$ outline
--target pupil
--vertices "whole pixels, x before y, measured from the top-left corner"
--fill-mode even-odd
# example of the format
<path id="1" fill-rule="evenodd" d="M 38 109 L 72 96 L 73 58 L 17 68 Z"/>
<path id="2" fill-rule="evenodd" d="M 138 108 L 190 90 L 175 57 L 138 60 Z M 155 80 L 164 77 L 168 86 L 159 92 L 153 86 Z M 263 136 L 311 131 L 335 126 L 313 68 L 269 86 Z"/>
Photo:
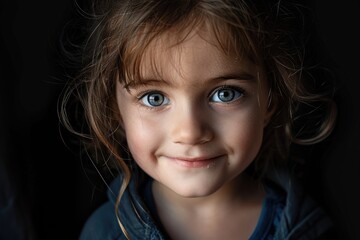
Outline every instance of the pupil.
<path id="1" fill-rule="evenodd" d="M 219 99 L 223 101 L 229 101 L 233 99 L 233 92 L 229 90 L 223 90 L 219 92 Z"/>
<path id="2" fill-rule="evenodd" d="M 154 95 L 150 95 L 149 98 L 149 102 L 150 104 L 155 105 L 157 106 L 162 104 L 163 100 L 163 96 L 162 96 L 159 94 L 152 94 Z"/>

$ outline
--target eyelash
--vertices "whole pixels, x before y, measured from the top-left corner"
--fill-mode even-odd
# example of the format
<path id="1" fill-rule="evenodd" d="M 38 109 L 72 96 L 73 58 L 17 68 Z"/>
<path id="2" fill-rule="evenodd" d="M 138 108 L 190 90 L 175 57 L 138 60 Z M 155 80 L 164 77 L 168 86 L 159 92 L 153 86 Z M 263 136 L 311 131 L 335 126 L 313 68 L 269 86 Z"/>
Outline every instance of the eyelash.
<path id="1" fill-rule="evenodd" d="M 158 94 L 162 96 L 165 100 L 166 98 L 167 104 L 171 101 L 160 91 L 156 90 L 150 90 L 145 92 L 144 92 L 139 95 L 139 97 L 137 97 L 137 101 L 143 106 L 152 109 L 157 108 L 163 106 L 162 103 L 164 102 L 161 102 L 161 105 L 157 106 L 153 106 L 149 105 L 144 102 L 144 98 L 147 96 L 149 97 L 150 94 Z"/>
<path id="2" fill-rule="evenodd" d="M 229 104 L 236 101 L 240 98 L 243 98 L 245 96 L 245 92 L 243 88 L 232 86 L 226 85 L 222 85 L 224 86 L 221 86 L 212 91 L 210 95 L 209 94 L 209 99 L 210 99 L 215 96 L 216 93 L 222 90 L 230 90 L 235 91 L 235 95 L 234 95 L 233 99 L 232 99 L 227 102 L 223 101 L 219 102 L 212 101 L 215 103 Z M 219 99 L 219 94 L 218 97 Z M 239 96 L 236 96 L 237 95 Z"/>
<path id="3" fill-rule="evenodd" d="M 149 90 L 139 94 L 137 98 L 138 103 L 142 106 L 151 109 L 156 109 L 160 107 L 163 107 L 167 105 L 171 102 L 170 100 L 165 94 L 158 90 Z M 208 97 L 210 99 L 215 96 L 216 93 L 222 90 L 230 90 L 235 91 L 234 96 L 234 98 L 227 102 L 219 101 L 209 101 L 212 103 L 219 104 L 229 104 L 239 100 L 239 99 L 244 97 L 246 94 L 245 90 L 243 88 L 232 86 L 227 85 L 223 85 L 223 86 L 218 87 L 211 92 Z M 144 103 L 144 99 L 147 95 L 149 97 L 150 94 L 158 94 L 163 97 L 162 101 L 159 106 L 154 106 L 150 104 Z M 164 105 L 163 103 L 165 100 L 166 104 Z M 219 100 L 219 95 L 217 97 Z M 146 100 L 149 101 L 149 99 Z"/>

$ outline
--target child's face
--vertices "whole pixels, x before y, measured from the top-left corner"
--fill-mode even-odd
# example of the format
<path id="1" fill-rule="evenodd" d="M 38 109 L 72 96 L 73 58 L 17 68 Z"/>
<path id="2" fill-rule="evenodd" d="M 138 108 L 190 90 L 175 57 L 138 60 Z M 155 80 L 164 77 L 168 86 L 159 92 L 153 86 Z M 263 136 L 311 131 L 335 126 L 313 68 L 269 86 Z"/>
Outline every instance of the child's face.
<path id="1" fill-rule="evenodd" d="M 145 82 L 140 85 L 132 85 L 128 91 L 118 82 L 117 87 L 117 99 L 129 148 L 137 164 L 152 178 L 182 196 L 189 197 L 207 196 L 223 187 L 236 177 L 240 175 L 256 156 L 262 143 L 263 130 L 271 115 L 267 107 L 267 99 L 268 91 L 265 78 L 261 68 L 247 59 L 237 59 L 228 57 L 214 45 L 215 40 L 210 34 L 200 35 L 193 33 L 188 39 L 179 45 L 173 46 L 175 37 L 162 37 L 151 44 L 141 63 L 141 72 Z"/>

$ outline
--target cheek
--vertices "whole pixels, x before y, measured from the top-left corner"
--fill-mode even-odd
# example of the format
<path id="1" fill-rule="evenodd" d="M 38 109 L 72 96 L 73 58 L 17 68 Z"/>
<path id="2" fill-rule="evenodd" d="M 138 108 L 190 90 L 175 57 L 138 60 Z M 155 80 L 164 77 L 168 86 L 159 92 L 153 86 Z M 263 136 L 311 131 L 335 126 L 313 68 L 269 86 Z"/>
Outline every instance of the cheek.
<path id="1" fill-rule="evenodd" d="M 157 135 L 156 132 L 158 129 L 154 126 L 152 122 L 149 122 L 147 118 L 142 113 L 141 109 L 133 103 L 130 97 L 126 94 L 122 88 L 120 88 L 117 94 L 117 101 L 119 110 L 121 117 L 120 125 L 122 125 L 128 146 L 132 156 L 137 162 L 143 161 L 148 159 L 151 152 L 153 152 L 154 146 L 153 144 L 157 141 L 156 139 Z"/>
<path id="2" fill-rule="evenodd" d="M 223 124 L 219 125 L 218 132 L 222 134 L 223 141 L 228 143 L 227 145 L 232 149 L 231 151 L 235 153 L 240 154 L 246 158 L 250 159 L 255 157 L 259 150 L 262 143 L 263 131 L 263 121 L 258 112 L 248 111 L 250 112 L 243 112 L 232 116 L 228 118 Z"/>
<path id="3" fill-rule="evenodd" d="M 158 128 L 156 123 L 149 121 L 137 111 L 135 111 L 130 114 L 128 113 L 124 119 L 124 125 L 127 142 L 131 153 L 135 159 L 135 160 L 140 161 L 144 158 L 148 159 L 154 152 L 159 144 L 160 141 L 161 129 Z"/>

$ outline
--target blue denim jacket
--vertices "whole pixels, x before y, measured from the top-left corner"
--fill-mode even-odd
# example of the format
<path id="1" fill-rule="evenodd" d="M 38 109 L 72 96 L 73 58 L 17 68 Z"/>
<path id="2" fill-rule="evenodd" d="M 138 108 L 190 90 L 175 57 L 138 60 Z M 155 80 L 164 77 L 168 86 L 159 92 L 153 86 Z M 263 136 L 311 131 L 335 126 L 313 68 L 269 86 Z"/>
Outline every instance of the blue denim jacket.
<path id="1" fill-rule="evenodd" d="M 305 194 L 300 185 L 295 179 L 291 178 L 288 172 L 283 170 L 279 170 L 271 173 L 266 181 L 266 186 L 271 189 L 271 194 L 276 194 L 278 199 L 282 199 L 283 205 L 275 226 L 274 230 L 270 235 L 262 233 L 264 227 L 257 226 L 255 231 L 251 237 L 250 240 L 265 239 L 292 240 L 306 240 L 319 239 L 322 234 L 331 227 L 331 222 L 320 207 L 308 196 Z M 147 209 L 135 187 L 134 181 L 131 181 L 128 189 L 125 193 L 122 199 L 119 207 L 120 217 L 124 226 L 132 240 L 142 239 L 151 240 L 157 240 L 168 239 L 162 232 Z M 126 239 L 120 228 L 115 215 L 114 207 L 117 194 L 121 184 L 121 177 L 117 177 L 112 183 L 108 193 L 109 201 L 96 210 L 87 221 L 81 233 L 80 240 L 115 240 Z M 263 205 L 262 216 L 267 205 Z M 259 220 L 258 226 L 261 221 Z"/>

